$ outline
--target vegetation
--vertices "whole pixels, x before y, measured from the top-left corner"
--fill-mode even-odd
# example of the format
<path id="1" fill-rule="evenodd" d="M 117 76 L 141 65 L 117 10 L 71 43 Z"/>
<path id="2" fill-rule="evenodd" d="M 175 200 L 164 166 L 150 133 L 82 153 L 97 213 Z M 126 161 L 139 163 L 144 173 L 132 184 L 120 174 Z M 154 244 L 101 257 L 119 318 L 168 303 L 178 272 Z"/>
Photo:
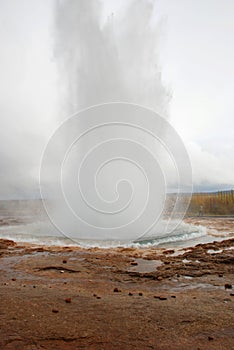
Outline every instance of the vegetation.
<path id="1" fill-rule="evenodd" d="M 234 215 L 234 190 L 228 191 L 222 191 L 207 193 L 194 193 L 192 196 L 188 212 L 188 215 Z"/>

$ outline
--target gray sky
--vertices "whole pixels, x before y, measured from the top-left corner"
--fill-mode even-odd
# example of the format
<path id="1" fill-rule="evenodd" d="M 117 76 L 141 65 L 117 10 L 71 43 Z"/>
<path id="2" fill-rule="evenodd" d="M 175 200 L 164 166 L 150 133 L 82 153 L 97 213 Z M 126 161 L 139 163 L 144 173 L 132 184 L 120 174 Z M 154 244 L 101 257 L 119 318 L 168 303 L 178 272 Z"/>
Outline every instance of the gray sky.
<path id="1" fill-rule="evenodd" d="M 169 83 L 173 92 L 173 97 L 171 103 L 171 121 L 185 141 L 191 157 L 194 173 L 194 184 L 214 185 L 223 183 L 234 184 L 234 101 L 233 97 L 234 89 L 234 2 L 230 0 L 207 0 L 203 1 L 181 0 L 177 1 L 163 0 L 158 3 L 160 12 L 166 16 L 165 31 L 165 42 L 162 57 L 162 63 L 165 80 Z"/>
<path id="2" fill-rule="evenodd" d="M 160 58 L 162 70 L 162 76 L 172 95 L 170 106 L 170 121 L 184 140 L 192 161 L 195 189 L 216 189 L 234 186 L 234 101 L 233 97 L 234 87 L 234 2 L 230 0 L 158 0 L 155 12 L 155 19 L 163 17 Z M 0 159 L 0 197 L 25 196 L 33 189 L 33 193 L 37 192 L 37 181 L 41 154 L 48 138 L 58 123 L 57 74 L 56 62 L 53 55 L 53 0 L 0 0 L 0 40 L 1 44 L 0 63 L 0 133 L 1 140 Z M 105 4 L 103 17 L 114 12 L 115 16 L 121 16 L 127 1 L 107 0 Z"/>

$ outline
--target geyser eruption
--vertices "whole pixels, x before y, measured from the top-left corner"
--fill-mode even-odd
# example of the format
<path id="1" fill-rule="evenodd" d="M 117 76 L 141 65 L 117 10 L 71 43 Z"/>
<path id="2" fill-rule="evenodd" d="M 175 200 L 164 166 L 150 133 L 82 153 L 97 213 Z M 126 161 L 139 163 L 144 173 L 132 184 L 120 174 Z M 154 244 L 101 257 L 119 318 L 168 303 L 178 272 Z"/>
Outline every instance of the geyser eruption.
<path id="1" fill-rule="evenodd" d="M 103 19 L 103 8 L 107 1 L 91 0 L 66 0 L 55 3 L 56 26 L 55 31 L 55 56 L 58 64 L 60 79 L 60 95 L 64 108 L 61 113 L 67 117 L 83 108 L 107 102 L 125 102 L 138 104 L 153 109 L 161 115 L 167 115 L 169 95 L 162 82 L 159 60 L 159 47 L 161 24 L 156 22 L 153 17 L 154 9 L 154 2 L 137 0 L 124 2 L 124 12 L 120 17 L 114 13 Z"/>
<path id="2" fill-rule="evenodd" d="M 102 17 L 103 2 L 95 0 L 70 0 L 56 3 L 56 26 L 55 55 L 58 62 L 60 77 L 61 114 L 73 115 L 62 123 L 49 141 L 42 161 L 41 174 L 41 190 L 46 210 L 55 226 L 66 236 L 74 239 L 113 240 L 126 241 L 166 234 L 174 229 L 177 224 L 176 218 L 181 220 L 188 205 L 189 196 L 182 199 L 180 192 L 191 192 L 191 170 L 188 157 L 181 140 L 169 123 L 157 113 L 167 115 L 168 95 L 162 82 L 158 60 L 158 47 L 160 27 L 153 22 L 154 4 L 150 1 L 126 1 L 124 14 L 120 17 L 113 15 L 106 19 Z M 177 194 L 167 206 L 168 189 L 171 185 Z"/>

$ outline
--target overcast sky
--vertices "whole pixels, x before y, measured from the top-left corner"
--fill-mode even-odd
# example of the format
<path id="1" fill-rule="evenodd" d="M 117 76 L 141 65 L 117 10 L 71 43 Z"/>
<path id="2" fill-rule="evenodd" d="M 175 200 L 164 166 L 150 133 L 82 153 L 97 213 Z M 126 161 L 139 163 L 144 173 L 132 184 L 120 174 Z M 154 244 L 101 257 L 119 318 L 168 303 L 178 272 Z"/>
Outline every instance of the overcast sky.
<path id="1" fill-rule="evenodd" d="M 154 15 L 155 21 L 160 17 L 163 23 L 160 45 L 160 58 L 163 79 L 172 96 L 169 109 L 170 121 L 184 141 L 190 155 L 193 169 L 195 189 L 209 189 L 234 188 L 234 120 L 234 2 L 230 0 L 158 0 Z M 0 0 L 0 127 L 1 146 L 0 151 L 0 197 L 27 196 L 33 187 L 32 193 L 37 193 L 38 189 L 37 183 L 40 158 L 47 140 L 58 123 L 58 98 L 57 93 L 58 73 L 53 51 L 54 29 L 54 0 Z M 121 16 L 127 1 L 107 0 L 104 5 L 104 18 L 109 15 Z"/>

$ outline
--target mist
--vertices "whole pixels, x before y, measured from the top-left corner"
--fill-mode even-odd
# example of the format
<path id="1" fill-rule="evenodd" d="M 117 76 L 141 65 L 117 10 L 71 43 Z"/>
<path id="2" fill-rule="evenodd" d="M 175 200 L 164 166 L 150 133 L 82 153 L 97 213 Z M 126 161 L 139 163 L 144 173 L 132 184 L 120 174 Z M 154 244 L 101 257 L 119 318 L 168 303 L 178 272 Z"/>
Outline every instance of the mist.
<path id="1" fill-rule="evenodd" d="M 78 238 L 132 239 L 143 234 L 162 213 L 165 197 L 164 174 L 160 173 L 158 164 L 154 156 L 158 155 L 162 145 L 151 136 L 143 132 L 144 127 L 150 131 L 158 126 L 160 139 L 168 126 L 160 120 L 167 116 L 169 95 L 163 83 L 159 61 L 159 50 L 162 24 L 153 19 L 155 3 L 150 1 L 143 2 L 138 0 L 125 2 L 124 10 L 120 16 L 111 13 L 107 18 L 103 17 L 104 8 L 102 1 L 79 1 L 64 1 L 55 3 L 55 46 L 54 53 L 59 72 L 60 84 L 60 104 L 62 114 L 72 118 L 64 121 L 49 140 L 43 161 L 41 174 L 42 194 L 48 212 L 54 223 L 65 235 L 69 233 L 69 237 Z M 138 108 L 134 104 L 150 108 L 151 113 Z M 51 201 L 56 197 L 55 210 L 51 210 Z M 152 110 L 164 116 L 153 117 Z M 89 109 L 79 113 L 73 114 L 88 107 Z"/>
<path id="2" fill-rule="evenodd" d="M 162 82 L 161 67 L 159 61 L 159 54 L 162 26 L 162 22 L 156 21 L 153 17 L 156 2 L 150 1 L 125 1 L 121 15 L 112 13 L 105 18 L 103 14 L 106 2 L 94 0 L 72 0 L 57 2 L 55 4 L 55 57 L 59 67 L 60 87 L 61 100 L 63 101 L 62 113 L 69 115 L 76 112 L 80 109 L 94 105 L 109 102 L 119 101 L 139 104 L 153 109 L 164 116 L 168 115 L 168 107 L 169 93 Z"/>
<path id="3" fill-rule="evenodd" d="M 123 100 L 141 104 L 158 110 L 161 115 L 170 116 L 170 120 L 183 138 L 191 157 L 194 173 L 194 182 L 197 190 L 230 188 L 233 183 L 233 128 L 230 128 L 233 120 L 233 45 L 233 3 L 225 0 L 225 6 L 218 1 L 201 1 L 191 4 L 184 0 L 178 3 L 168 0 L 133 2 L 135 1 L 96 1 L 78 2 L 82 11 L 78 11 L 73 0 L 69 2 L 74 14 L 69 14 L 68 1 L 2 0 L 0 5 L 0 36 L 1 44 L 0 67 L 0 135 L 1 139 L 0 158 L 0 195 L 2 199 L 39 197 L 39 179 L 40 160 L 47 143 L 57 126 L 71 114 L 76 112 L 81 108 L 107 100 L 118 101 Z M 73 35 L 69 34 L 74 27 Z M 71 42 L 76 42 L 75 48 Z M 95 33 L 92 37 L 90 31 Z"/>

